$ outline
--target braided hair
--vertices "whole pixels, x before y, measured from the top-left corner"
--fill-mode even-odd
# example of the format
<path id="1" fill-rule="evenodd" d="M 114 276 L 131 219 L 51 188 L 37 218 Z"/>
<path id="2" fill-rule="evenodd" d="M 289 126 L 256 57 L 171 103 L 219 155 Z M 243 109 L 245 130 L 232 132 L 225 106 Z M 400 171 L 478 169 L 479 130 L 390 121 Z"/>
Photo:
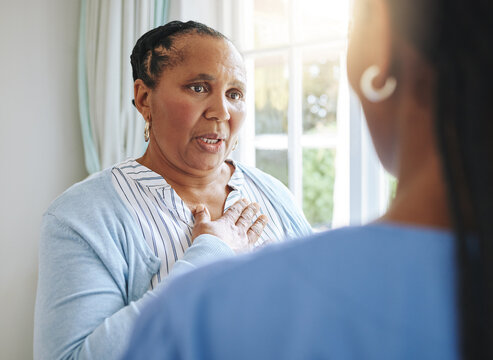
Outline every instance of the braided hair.
<path id="1" fill-rule="evenodd" d="M 458 291 L 462 357 L 466 359 L 493 359 L 493 150 L 493 95 L 493 49 L 487 36 L 493 32 L 493 2 L 489 0 L 388 0 L 394 27 L 415 46 L 432 66 L 436 76 L 436 84 L 434 90 L 435 134 L 440 154 L 444 177 L 446 181 L 450 215 L 455 232 L 458 273 Z"/>
<path id="2" fill-rule="evenodd" d="M 149 88 L 153 89 L 158 83 L 158 81 L 164 69 L 172 67 L 184 60 L 184 54 L 174 46 L 174 41 L 179 37 L 188 34 L 197 34 L 220 39 L 227 39 L 224 35 L 217 31 L 201 23 L 193 21 L 184 22 L 178 21 L 171 21 L 171 22 L 153 29 L 141 36 L 136 43 L 130 57 L 134 81 L 140 78 Z"/>

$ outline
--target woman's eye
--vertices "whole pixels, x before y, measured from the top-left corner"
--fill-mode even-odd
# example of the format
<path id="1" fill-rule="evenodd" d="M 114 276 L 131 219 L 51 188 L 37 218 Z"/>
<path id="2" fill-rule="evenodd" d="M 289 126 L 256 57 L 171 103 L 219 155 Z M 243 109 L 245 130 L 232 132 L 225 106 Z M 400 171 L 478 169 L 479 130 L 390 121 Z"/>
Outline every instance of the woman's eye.
<path id="1" fill-rule="evenodd" d="M 240 100 L 242 97 L 243 96 L 241 92 L 231 92 L 229 95 L 231 99 L 236 100 Z"/>
<path id="2" fill-rule="evenodd" d="M 204 93 L 206 90 L 205 86 L 201 85 L 192 85 L 188 87 L 193 91 L 197 93 Z"/>

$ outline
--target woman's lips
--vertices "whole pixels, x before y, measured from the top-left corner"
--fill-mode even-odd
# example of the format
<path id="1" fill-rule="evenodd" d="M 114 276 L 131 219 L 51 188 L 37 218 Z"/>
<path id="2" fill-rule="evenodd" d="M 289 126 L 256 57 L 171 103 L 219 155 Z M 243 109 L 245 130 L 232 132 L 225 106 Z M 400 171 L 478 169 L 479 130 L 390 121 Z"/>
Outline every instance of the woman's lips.
<path id="1" fill-rule="evenodd" d="M 209 144 L 215 144 L 222 140 L 220 139 L 215 139 L 203 137 L 200 137 L 200 141 L 201 140 Z"/>
<path id="2" fill-rule="evenodd" d="M 205 151 L 211 153 L 217 153 L 221 150 L 222 146 L 223 148 L 224 140 L 219 138 L 203 137 L 198 137 L 197 136 L 196 141 L 200 148 Z"/>

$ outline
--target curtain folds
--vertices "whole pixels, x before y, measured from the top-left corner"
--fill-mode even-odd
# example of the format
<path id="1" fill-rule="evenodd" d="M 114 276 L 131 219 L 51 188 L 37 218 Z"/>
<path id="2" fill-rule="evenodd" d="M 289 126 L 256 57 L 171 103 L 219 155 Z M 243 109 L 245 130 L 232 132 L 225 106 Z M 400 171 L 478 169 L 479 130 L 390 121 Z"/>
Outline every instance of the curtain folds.
<path id="1" fill-rule="evenodd" d="M 168 18 L 169 0 L 81 0 L 81 11 L 78 56 L 78 75 L 79 109 L 85 157 L 86 170 L 91 174 L 129 157 L 139 157 L 145 149 L 143 135 L 144 121 L 131 102 L 133 98 L 133 82 L 130 61 L 130 55 L 135 43 L 140 36 L 151 28 L 164 24 Z"/>

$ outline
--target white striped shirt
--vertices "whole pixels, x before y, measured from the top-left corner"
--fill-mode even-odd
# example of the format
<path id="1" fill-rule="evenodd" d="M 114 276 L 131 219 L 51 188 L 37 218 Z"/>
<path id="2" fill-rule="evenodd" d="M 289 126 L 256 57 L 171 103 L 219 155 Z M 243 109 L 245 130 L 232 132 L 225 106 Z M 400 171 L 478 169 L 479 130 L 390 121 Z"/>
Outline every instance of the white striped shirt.
<path id="1" fill-rule="evenodd" d="M 176 261 L 183 257 L 184 252 L 191 244 L 192 229 L 194 225 L 194 219 L 191 211 L 179 196 L 163 177 L 137 162 L 136 160 L 131 159 L 112 167 L 112 180 L 117 192 L 129 209 L 140 228 L 147 244 L 157 257 L 161 258 L 161 268 L 151 281 L 151 288 L 155 287 L 169 272 Z M 264 214 L 268 217 L 269 221 L 256 245 L 260 245 L 267 241 L 282 241 L 286 236 L 279 214 L 266 196 L 255 184 L 250 178 L 244 176 L 243 172 L 232 161 L 228 160 L 236 168 L 227 185 L 232 189 L 227 198 L 224 211 L 241 198 L 245 198 L 260 205 L 260 214 Z"/>

